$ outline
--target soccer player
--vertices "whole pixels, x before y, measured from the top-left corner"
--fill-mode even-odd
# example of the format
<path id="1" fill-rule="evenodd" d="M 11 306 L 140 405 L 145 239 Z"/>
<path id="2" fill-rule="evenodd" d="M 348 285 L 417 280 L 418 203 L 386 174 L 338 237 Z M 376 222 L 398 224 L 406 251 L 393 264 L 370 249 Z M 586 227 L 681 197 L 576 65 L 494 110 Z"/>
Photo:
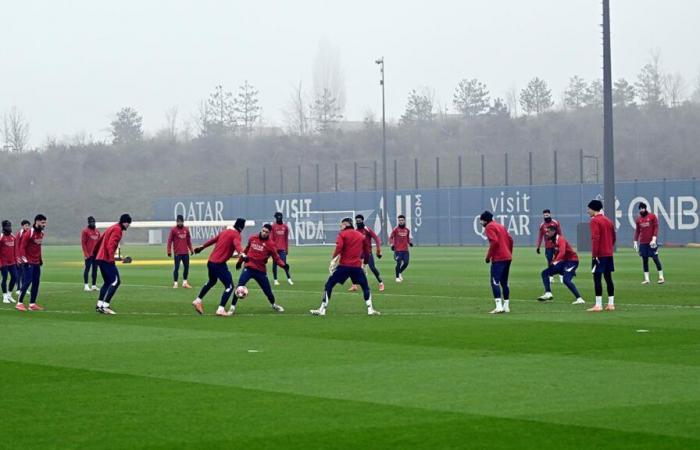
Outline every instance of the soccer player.
<path id="1" fill-rule="evenodd" d="M 31 229 L 23 233 L 19 247 L 19 257 L 25 265 L 21 290 L 16 309 L 20 311 L 28 311 L 23 302 L 27 292 L 31 286 L 30 297 L 30 304 L 28 309 L 32 311 L 39 311 L 44 309 L 36 303 L 39 290 L 41 271 L 41 266 L 43 265 L 42 252 L 42 244 L 44 236 L 43 230 L 46 228 L 47 218 L 42 213 L 35 216 L 34 223 Z"/>
<path id="2" fill-rule="evenodd" d="M 398 215 L 398 226 L 393 229 L 390 235 L 389 241 L 391 249 L 394 253 L 394 258 L 396 262 L 395 272 L 396 278 L 396 282 L 402 282 L 403 280 L 402 274 L 408 266 L 409 262 L 409 247 L 414 247 L 410 235 L 410 229 L 406 227 L 405 215 Z"/>
<path id="3" fill-rule="evenodd" d="M 81 234 L 81 242 L 85 265 L 83 274 L 84 284 L 84 292 L 97 291 L 98 289 L 96 285 L 97 273 L 98 268 L 93 255 L 93 252 L 101 235 L 100 231 L 96 229 L 95 217 L 89 216 L 87 220 L 88 225 L 83 230 Z M 93 273 L 91 275 L 92 287 L 88 284 L 90 271 Z"/>
<path id="4" fill-rule="evenodd" d="M 356 230 L 364 234 L 366 242 L 366 247 L 369 247 L 369 255 L 363 256 L 363 260 L 367 260 L 369 269 L 372 271 L 379 284 L 379 292 L 384 291 L 385 287 L 379 271 L 376 267 L 374 259 L 371 250 L 372 240 L 374 240 L 376 248 L 376 254 L 378 259 L 382 259 L 381 246 L 381 241 L 378 235 L 369 227 L 364 222 L 364 216 L 361 214 L 357 214 L 355 218 Z M 348 291 L 357 291 L 357 286 L 353 283 Z"/>
<path id="5" fill-rule="evenodd" d="M 287 259 L 289 244 L 288 240 L 290 231 L 288 226 L 283 221 L 283 214 L 279 212 L 274 213 L 275 222 L 272 226 L 272 240 L 276 247 L 280 258 L 286 263 Z M 273 275 L 274 285 L 280 285 L 277 276 L 277 264 L 273 264 Z M 294 285 L 288 267 L 285 272 L 289 285 Z"/>
<path id="6" fill-rule="evenodd" d="M 603 203 L 599 200 L 591 200 L 588 205 L 588 214 L 591 218 L 590 225 L 592 249 L 592 268 L 596 300 L 595 306 L 586 310 L 590 312 L 598 312 L 603 311 L 602 302 L 602 278 L 604 278 L 606 283 L 608 296 L 608 302 L 605 308 L 606 311 L 614 311 L 614 285 L 612 277 L 612 272 L 614 272 L 614 264 L 613 255 L 616 238 L 615 226 L 611 220 L 603 214 Z"/>
<path id="7" fill-rule="evenodd" d="M 17 248 L 18 246 L 17 253 L 18 258 L 17 262 L 17 266 L 18 280 L 16 285 L 17 289 L 16 294 L 19 296 L 21 292 L 21 287 L 23 283 L 23 277 L 26 265 L 19 257 L 19 246 L 21 242 L 21 239 L 25 233 L 29 231 L 31 227 L 31 223 L 26 219 L 21 220 L 21 228 L 15 236 L 16 242 Z"/>
<path id="8" fill-rule="evenodd" d="M 123 236 L 123 232 L 127 230 L 132 222 L 132 217 L 126 213 L 120 216 L 119 222 L 107 228 L 99 240 L 93 252 L 101 274 L 103 281 L 102 287 L 100 289 L 97 303 L 95 309 L 97 313 L 109 315 L 115 315 L 116 313 L 111 307 L 111 302 L 113 297 L 121 284 L 121 278 L 115 262 L 115 256 L 121 240 Z"/>
<path id="9" fill-rule="evenodd" d="M 658 273 L 658 284 L 663 284 L 665 281 L 662 266 L 658 254 L 657 236 L 659 227 L 657 218 L 655 214 L 648 212 L 646 203 L 640 202 L 639 207 L 639 215 L 636 221 L 636 226 L 633 246 L 642 258 L 644 278 L 642 284 L 646 285 L 650 283 L 649 270 L 649 258 L 652 258 L 656 266 Z"/>
<path id="10" fill-rule="evenodd" d="M 544 239 L 545 251 L 545 256 L 549 267 L 551 265 L 555 251 L 555 246 L 551 239 L 546 238 L 546 231 L 549 226 L 555 226 L 557 235 L 562 235 L 561 229 L 559 221 L 552 218 L 550 209 L 543 209 L 543 221 L 540 226 L 539 230 L 536 250 L 537 254 L 541 254 L 541 244 Z M 560 275 L 560 281 L 563 281 L 563 277 Z M 549 280 L 553 282 L 553 275 Z"/>
<path id="11" fill-rule="evenodd" d="M 348 217 L 341 220 L 341 229 L 336 239 L 336 245 L 330 267 L 331 274 L 325 285 L 323 298 L 319 309 L 309 311 L 312 315 L 325 316 L 332 293 L 333 287 L 337 284 L 343 284 L 349 277 L 354 284 L 358 284 L 362 288 L 368 315 L 380 315 L 380 312 L 373 308 L 371 294 L 368 282 L 362 267 L 363 262 L 362 258 L 369 253 L 364 235 L 353 228 L 352 219 Z"/>
<path id="12" fill-rule="evenodd" d="M 17 266 L 18 250 L 17 240 L 12 233 L 12 227 L 11 222 L 7 220 L 2 220 L 2 235 L 0 235 L 0 269 L 2 276 L 2 282 L 1 284 L 3 296 L 3 304 L 15 303 L 12 294 L 13 289 L 18 280 Z M 9 290 L 7 283 L 8 274 L 9 276 Z"/>
<path id="13" fill-rule="evenodd" d="M 176 220 L 176 225 L 170 231 L 167 241 L 167 254 L 170 258 L 174 250 L 174 266 L 173 277 L 174 281 L 173 288 L 177 288 L 180 263 L 183 263 L 183 279 L 182 288 L 191 288 L 187 281 L 189 270 L 189 255 L 193 254 L 193 250 L 189 228 L 184 225 L 184 219 L 183 215 L 177 215 Z"/>
<path id="14" fill-rule="evenodd" d="M 238 286 L 245 286 L 250 279 L 254 279 L 258 284 L 267 298 L 273 310 L 280 313 L 284 312 L 284 308 L 276 302 L 266 271 L 266 265 L 269 258 L 272 257 L 274 265 L 278 265 L 287 271 L 289 266 L 279 255 L 275 245 L 270 238 L 273 227 L 269 224 L 264 224 L 258 235 L 252 235 L 249 239 L 247 245 L 243 251 L 243 254 L 247 255 L 247 260 L 238 281 Z M 232 299 L 232 303 L 229 311 L 229 315 L 234 315 L 238 298 L 234 295 Z M 235 268 L 239 271 L 245 260 L 240 256 Z"/>
<path id="15" fill-rule="evenodd" d="M 551 279 L 554 274 L 558 274 L 563 277 L 563 282 L 572 293 L 575 299 L 574 304 L 585 304 L 585 303 L 573 281 L 579 264 L 578 256 L 565 238 L 559 234 L 555 225 L 550 225 L 545 232 L 546 239 L 554 243 L 554 256 L 552 261 L 547 268 L 542 271 L 541 275 L 545 290 L 544 294 L 537 299 L 540 301 L 546 301 L 554 298 L 551 292 Z"/>
<path id="16" fill-rule="evenodd" d="M 226 304 L 234 291 L 234 285 L 232 275 L 227 265 L 227 261 L 233 256 L 234 252 L 238 253 L 245 262 L 247 258 L 241 247 L 241 233 L 245 227 L 245 219 L 239 217 L 235 222 L 233 229 L 226 229 L 205 243 L 201 246 L 194 249 L 194 254 L 200 254 L 206 247 L 216 244 L 208 259 L 207 265 L 208 273 L 208 281 L 202 288 L 198 296 L 192 303 L 195 310 L 198 314 L 204 314 L 203 305 L 203 299 L 211 288 L 215 286 L 218 280 L 224 285 L 225 289 L 222 294 L 220 304 L 216 312 L 217 316 L 225 317 L 229 315 L 225 309 Z"/>
<path id="17" fill-rule="evenodd" d="M 497 222 L 493 221 L 493 214 L 489 211 L 484 211 L 480 216 L 480 223 L 485 229 L 485 233 L 489 242 L 489 248 L 485 260 L 486 264 L 491 263 L 491 268 L 490 272 L 491 280 L 491 286 L 496 307 L 490 314 L 509 313 L 509 288 L 508 284 L 509 272 L 512 260 L 513 239 L 504 226 Z"/>

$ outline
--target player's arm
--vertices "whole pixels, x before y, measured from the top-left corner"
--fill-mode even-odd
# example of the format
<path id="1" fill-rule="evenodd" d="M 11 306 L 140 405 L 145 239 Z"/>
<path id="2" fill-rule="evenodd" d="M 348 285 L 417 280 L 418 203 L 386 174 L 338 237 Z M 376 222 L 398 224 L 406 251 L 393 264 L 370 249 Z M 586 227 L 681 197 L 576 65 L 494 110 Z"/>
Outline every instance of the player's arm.
<path id="1" fill-rule="evenodd" d="M 378 258 L 381 258 L 381 239 L 374 230 L 369 229 L 371 239 L 374 240 L 376 248 L 376 254 Z"/>
<path id="2" fill-rule="evenodd" d="M 494 254 L 498 247 L 499 242 L 497 233 L 491 227 L 487 227 L 486 231 L 486 235 L 489 242 L 489 248 L 487 252 L 486 258 L 486 262 L 490 262 L 493 254 Z"/>
<path id="3" fill-rule="evenodd" d="M 340 255 L 343 249 L 344 245 L 344 241 L 342 237 L 339 233 L 336 239 L 336 246 L 332 255 L 332 259 Z"/>
<path id="4" fill-rule="evenodd" d="M 29 240 L 29 235 L 31 231 L 25 231 L 22 235 L 19 246 L 19 253 L 18 258 L 22 263 L 26 263 L 27 262 L 26 257 L 26 248 L 28 244 Z"/>
<path id="5" fill-rule="evenodd" d="M 591 234 L 591 253 L 593 258 L 597 258 L 599 253 L 600 239 L 600 231 L 599 227 L 596 222 L 592 220 L 589 225 L 590 230 Z"/>
<path id="6" fill-rule="evenodd" d="M 638 244 L 640 232 L 640 224 L 639 220 L 637 220 L 635 226 L 635 230 L 633 240 L 633 247 L 636 252 L 638 249 Z"/>
<path id="7" fill-rule="evenodd" d="M 192 244 L 191 235 L 189 229 L 187 229 L 186 234 L 186 238 L 187 246 L 189 250 L 190 254 L 193 254 L 194 252 Z"/>
<path id="8" fill-rule="evenodd" d="M 544 235 L 544 231 L 542 226 L 540 226 L 538 232 L 537 243 L 536 251 L 539 255 L 541 251 L 541 243 L 543 239 Z"/>
<path id="9" fill-rule="evenodd" d="M 566 252 L 566 241 L 563 239 L 557 239 L 556 246 L 557 246 L 557 250 L 554 257 L 552 261 L 552 265 L 555 265 L 559 263 L 562 259 Z"/>
<path id="10" fill-rule="evenodd" d="M 512 236 L 513 235 L 508 234 L 509 248 L 509 249 L 511 253 L 512 254 L 514 246 L 514 240 Z"/>
<path id="11" fill-rule="evenodd" d="M 411 233 L 409 228 L 407 236 L 408 244 L 411 247 L 413 247 L 414 244 L 413 243 Z"/>
<path id="12" fill-rule="evenodd" d="M 237 262 L 235 266 L 236 270 L 240 270 L 241 267 L 244 261 L 243 254 L 247 254 L 250 248 L 250 238 L 248 242 L 248 243 L 243 252 L 239 252 L 239 256 Z"/>
<path id="13" fill-rule="evenodd" d="M 392 248 L 392 251 L 395 244 L 395 241 L 396 229 L 393 229 L 389 237 L 389 244 Z"/>
<path id="14" fill-rule="evenodd" d="M 117 233 L 113 232 L 110 235 L 108 240 L 105 245 L 107 245 L 108 255 L 112 255 L 116 254 L 121 238 Z"/>
<path id="15" fill-rule="evenodd" d="M 88 251 L 87 246 L 89 239 L 89 237 L 87 233 L 86 233 L 84 229 L 81 234 L 81 243 L 82 249 L 84 256 L 84 258 L 88 258 L 90 256 Z"/>
<path id="16" fill-rule="evenodd" d="M 221 233 L 218 234 L 200 246 L 194 249 L 194 254 L 198 254 L 205 249 L 218 242 Z"/>
<path id="17" fill-rule="evenodd" d="M 652 219 L 652 236 L 651 243 L 652 248 L 655 248 L 657 245 L 657 240 L 659 228 L 658 218 L 655 215 Z"/>
<path id="18" fill-rule="evenodd" d="M 270 250 L 270 254 L 273 258 L 273 262 L 282 268 L 288 268 L 288 265 L 281 259 L 279 255 L 278 250 L 274 245 Z"/>
<path id="19" fill-rule="evenodd" d="M 171 256 L 172 252 L 172 247 L 174 236 L 174 231 L 175 230 L 171 229 L 168 236 L 167 241 L 166 251 L 168 256 Z"/>

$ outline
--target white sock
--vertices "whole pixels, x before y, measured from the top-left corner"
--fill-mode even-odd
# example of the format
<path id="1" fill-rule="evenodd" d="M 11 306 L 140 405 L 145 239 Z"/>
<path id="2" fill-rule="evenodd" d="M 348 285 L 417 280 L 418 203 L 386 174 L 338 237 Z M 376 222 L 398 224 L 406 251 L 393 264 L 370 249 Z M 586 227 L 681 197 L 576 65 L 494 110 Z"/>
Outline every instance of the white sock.
<path id="1" fill-rule="evenodd" d="M 507 300 L 503 300 L 503 306 L 507 308 L 508 306 L 509 308 L 509 299 L 505 299 Z"/>
<path id="2" fill-rule="evenodd" d="M 104 303 L 103 301 L 103 308 L 110 308 L 110 303 L 109 303 L 105 301 Z"/>
<path id="3" fill-rule="evenodd" d="M 87 284 L 85 284 L 85 288 L 89 289 L 89 285 Z"/>
<path id="4" fill-rule="evenodd" d="M 372 301 L 371 297 L 370 299 L 366 300 L 365 302 L 368 309 L 369 309 L 373 308 Z"/>
<path id="5" fill-rule="evenodd" d="M 650 278 L 649 277 L 649 272 L 644 272 L 644 280 L 648 282 Z"/>
<path id="6" fill-rule="evenodd" d="M 662 270 L 658 272 L 658 277 L 661 279 L 665 278 L 664 277 L 663 270 Z"/>
<path id="7" fill-rule="evenodd" d="M 495 301 L 496 308 L 502 308 L 502 302 L 501 298 L 496 298 Z"/>
<path id="8" fill-rule="evenodd" d="M 595 299 L 595 303 L 596 307 L 602 307 L 602 296 L 596 296 Z"/>
<path id="9" fill-rule="evenodd" d="M 614 305 L 614 296 L 609 296 L 608 299 L 608 305 Z"/>
<path id="10" fill-rule="evenodd" d="M 575 300 L 579 301 L 583 301 L 583 298 L 581 297 L 579 297 Z"/>
<path id="11" fill-rule="evenodd" d="M 102 308 L 104 306 L 104 302 L 99 300 L 98 299 L 97 306 L 98 308 Z"/>

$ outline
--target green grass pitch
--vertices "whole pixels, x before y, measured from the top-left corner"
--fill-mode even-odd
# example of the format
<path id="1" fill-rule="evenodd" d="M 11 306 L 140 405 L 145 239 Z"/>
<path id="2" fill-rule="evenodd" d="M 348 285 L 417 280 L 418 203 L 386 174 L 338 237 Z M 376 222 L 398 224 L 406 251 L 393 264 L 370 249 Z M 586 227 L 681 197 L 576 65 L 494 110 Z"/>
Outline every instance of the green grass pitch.
<path id="1" fill-rule="evenodd" d="M 307 311 L 318 306 L 328 267 L 330 248 L 293 248 L 289 259 L 296 286 L 282 285 L 274 290 L 286 313 L 273 313 L 255 284 L 233 318 L 213 317 L 222 287 L 217 286 L 204 301 L 208 316 L 196 316 L 190 304 L 205 279 L 205 265 L 193 265 L 190 277 L 194 290 L 172 289 L 170 264 L 120 266 L 123 284 L 114 302 L 117 317 L 94 313 L 95 293 L 82 293 L 81 253 L 77 247 L 47 247 L 39 302 L 47 311 L 19 313 L 9 305 L 0 306 L 0 415 L 0 448 L 24 449 L 77 448 L 208 448 L 362 449 L 409 448 L 625 449 L 700 448 L 700 249 L 662 249 L 667 285 L 641 287 L 641 260 L 626 248 L 616 256 L 617 312 L 593 314 L 570 304 L 572 297 L 558 282 L 554 287 L 555 301 L 543 305 L 534 300 L 542 291 L 539 275 L 544 259 L 531 248 L 517 248 L 511 274 L 512 313 L 493 317 L 488 271 L 481 248 L 414 248 L 403 285 L 394 283 L 391 258 L 378 262 L 388 288 L 381 294 L 372 281 L 375 306 L 384 315 L 369 318 L 360 295 L 346 292 L 347 286 L 337 288 L 327 317 L 311 317 Z M 164 258 L 164 248 L 125 246 L 135 262 Z M 590 306 L 594 293 L 585 255 L 576 282 Z"/>

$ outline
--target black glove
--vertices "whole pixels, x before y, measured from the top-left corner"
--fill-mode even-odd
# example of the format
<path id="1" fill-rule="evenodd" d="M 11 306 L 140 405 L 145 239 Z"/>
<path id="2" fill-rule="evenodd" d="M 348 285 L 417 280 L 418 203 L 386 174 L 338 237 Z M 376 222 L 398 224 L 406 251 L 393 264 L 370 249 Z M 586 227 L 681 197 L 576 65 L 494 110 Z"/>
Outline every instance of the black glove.
<path id="1" fill-rule="evenodd" d="M 599 261 L 598 262 L 598 258 L 594 257 L 593 256 L 591 263 L 591 267 L 593 268 L 597 266 L 595 265 L 597 265 Z"/>
<path id="2" fill-rule="evenodd" d="M 383 255 L 380 253 L 379 253 L 376 255 L 378 259 L 381 259 Z"/>
<path id="3" fill-rule="evenodd" d="M 235 266 L 236 270 L 240 270 L 242 266 L 243 261 L 240 259 L 239 259 Z"/>
<path id="4" fill-rule="evenodd" d="M 290 266 L 289 264 L 285 264 L 283 267 L 283 268 L 285 271 L 289 271 L 290 270 Z"/>
<path id="5" fill-rule="evenodd" d="M 411 241 L 409 244 L 410 247 L 413 247 L 414 245 Z"/>
<path id="6" fill-rule="evenodd" d="M 395 246 L 391 245 L 393 246 L 390 247 L 392 251 L 395 251 Z"/>
<path id="7" fill-rule="evenodd" d="M 485 263 L 487 263 L 487 264 L 491 262 L 489 257 L 486 257 L 485 259 Z"/>
<path id="8" fill-rule="evenodd" d="M 171 253 L 167 253 L 167 255 L 169 258 L 173 256 L 172 255 Z"/>
<path id="9" fill-rule="evenodd" d="M 248 256 L 241 256 L 241 258 L 244 262 L 248 262 L 249 259 Z"/>
<path id="10" fill-rule="evenodd" d="M 202 252 L 203 248 L 202 247 L 198 247 L 194 249 L 194 254 L 198 254 Z"/>
<path id="11" fill-rule="evenodd" d="M 540 247 L 537 247 L 536 249 L 536 253 L 539 254 L 541 253 Z"/>
<path id="12" fill-rule="evenodd" d="M 129 264 L 133 261 L 132 257 L 128 256 L 127 256 L 123 258 L 122 261 L 123 264 Z"/>

